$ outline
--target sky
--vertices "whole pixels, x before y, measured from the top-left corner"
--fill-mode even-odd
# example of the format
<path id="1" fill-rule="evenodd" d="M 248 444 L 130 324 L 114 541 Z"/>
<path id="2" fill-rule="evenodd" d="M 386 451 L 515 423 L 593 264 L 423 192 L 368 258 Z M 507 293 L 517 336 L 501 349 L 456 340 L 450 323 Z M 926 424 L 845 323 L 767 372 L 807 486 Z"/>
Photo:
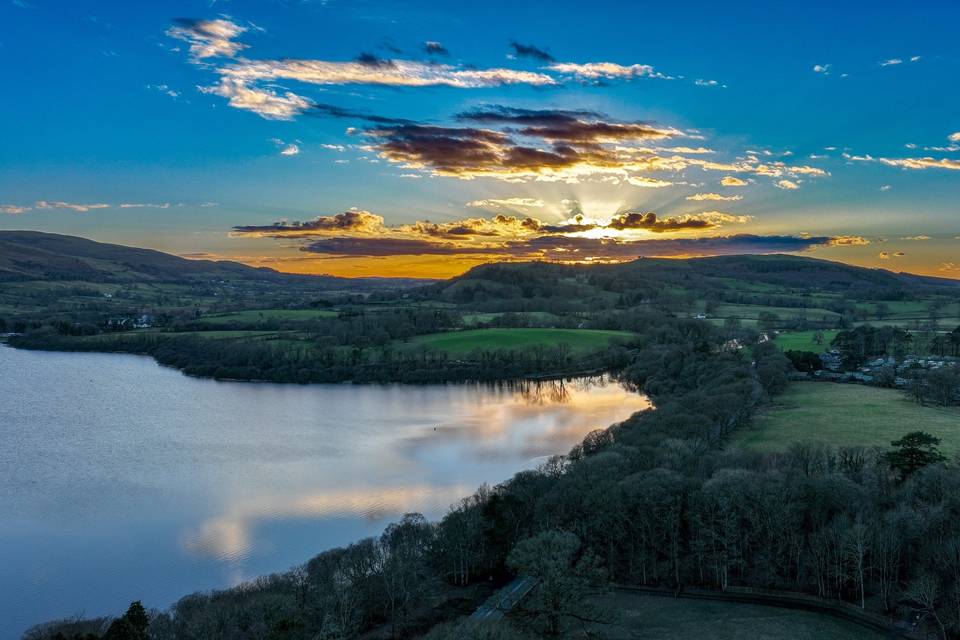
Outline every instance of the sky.
<path id="1" fill-rule="evenodd" d="M 6 88 L 0 106 L 0 229 L 32 229 L 153 248 L 190 258 L 231 259 L 284 271 L 355 276 L 448 277 L 489 261 L 607 262 L 654 257 L 786 252 L 899 271 L 960 278 L 960 6 L 955 2 L 664 3 L 660 2 L 385 2 L 361 0 L 207 0 L 151 2 L 67 0 L 0 0 L 0 66 Z"/>

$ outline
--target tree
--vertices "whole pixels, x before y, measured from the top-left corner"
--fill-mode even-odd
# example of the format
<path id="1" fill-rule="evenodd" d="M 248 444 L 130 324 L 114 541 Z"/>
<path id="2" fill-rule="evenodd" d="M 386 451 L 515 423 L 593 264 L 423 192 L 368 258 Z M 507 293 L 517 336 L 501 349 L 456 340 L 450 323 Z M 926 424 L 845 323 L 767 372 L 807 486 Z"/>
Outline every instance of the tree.
<path id="1" fill-rule="evenodd" d="M 899 440 L 890 442 L 895 449 L 884 454 L 883 458 L 892 468 L 900 472 L 901 479 L 905 479 L 918 470 L 929 465 L 944 461 L 946 459 L 940 452 L 938 448 L 941 440 L 933 435 L 920 431 L 916 431 L 907 434 Z"/>
<path id="2" fill-rule="evenodd" d="M 150 618 L 140 601 L 134 601 L 129 607 L 126 613 L 122 616 L 113 620 L 104 635 L 102 640 L 145 640 L 149 637 L 147 633 L 150 622 Z"/>
<path id="3" fill-rule="evenodd" d="M 941 593 L 939 581 L 936 576 L 925 572 L 912 581 L 908 586 L 905 592 L 907 599 L 911 601 L 923 617 L 932 616 L 939 627 L 943 638 L 947 637 L 945 625 L 938 612 Z"/>
<path id="4" fill-rule="evenodd" d="M 508 566 L 519 574 L 535 581 L 536 586 L 532 604 L 524 608 L 533 616 L 534 622 L 542 625 L 544 635 L 554 637 L 561 636 L 564 621 L 594 622 L 603 621 L 603 616 L 597 614 L 586 601 L 592 585 L 603 577 L 597 568 L 593 558 L 588 555 L 577 558 L 581 543 L 577 536 L 569 532 L 549 531 L 524 540 L 517 544 L 508 556 Z"/>

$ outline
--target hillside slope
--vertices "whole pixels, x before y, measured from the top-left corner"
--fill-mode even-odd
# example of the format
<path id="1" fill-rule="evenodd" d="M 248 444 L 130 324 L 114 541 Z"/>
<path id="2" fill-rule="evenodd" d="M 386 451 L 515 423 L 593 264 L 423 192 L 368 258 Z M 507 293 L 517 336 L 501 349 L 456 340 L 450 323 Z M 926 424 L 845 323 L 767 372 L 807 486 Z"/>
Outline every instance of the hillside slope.
<path id="1" fill-rule="evenodd" d="M 382 285 L 397 286 L 412 284 L 411 280 L 367 278 L 358 279 L 287 274 L 267 268 L 256 268 L 236 262 L 187 259 L 153 250 L 99 242 L 79 237 L 30 231 L 0 231 L 0 281 L 47 280 L 61 280 L 113 283 L 215 280 L 277 282 L 334 288 L 358 288 Z"/>
<path id="2" fill-rule="evenodd" d="M 690 290 L 715 291 L 737 286 L 768 287 L 772 290 L 841 293 L 858 291 L 939 290 L 960 290 L 960 281 L 871 269 L 815 258 L 787 255 L 739 255 L 684 259 L 644 258 L 627 263 L 595 265 L 571 265 L 540 263 L 509 263 L 480 265 L 462 275 L 435 286 L 439 294 L 449 298 L 461 297 L 463 292 L 483 288 L 487 293 L 503 294 L 508 291 L 527 297 L 563 288 L 565 282 L 611 291 L 673 287 Z"/>

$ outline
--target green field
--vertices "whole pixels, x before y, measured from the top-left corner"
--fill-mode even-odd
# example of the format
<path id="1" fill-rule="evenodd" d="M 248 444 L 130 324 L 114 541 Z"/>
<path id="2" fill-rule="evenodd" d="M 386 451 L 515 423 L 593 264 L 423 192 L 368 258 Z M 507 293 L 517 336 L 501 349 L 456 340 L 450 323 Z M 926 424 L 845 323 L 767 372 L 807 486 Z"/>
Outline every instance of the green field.
<path id="1" fill-rule="evenodd" d="M 209 315 L 202 317 L 199 322 L 210 325 L 217 325 L 241 323 L 255 323 L 276 320 L 307 320 L 326 317 L 336 317 L 339 313 L 329 310 L 303 309 L 263 309 L 261 310 L 246 310 L 237 312 Z"/>
<path id="2" fill-rule="evenodd" d="M 888 447 L 891 442 L 911 431 L 924 430 L 942 439 L 941 450 L 948 455 L 960 452 L 960 409 L 922 406 L 907 400 L 901 391 L 859 385 L 822 382 L 793 382 L 785 393 L 778 397 L 772 407 L 756 417 L 752 425 L 742 430 L 738 436 L 738 442 L 747 447 L 764 451 L 784 450 L 790 443 L 819 441 L 838 446 L 864 445 Z"/>
<path id="3" fill-rule="evenodd" d="M 823 337 L 821 344 L 817 344 L 814 339 L 817 331 L 800 331 L 782 332 L 775 339 L 775 343 L 784 351 L 808 351 L 816 353 L 821 353 L 827 351 L 830 347 L 831 341 L 838 335 L 838 330 L 822 330 Z"/>
<path id="4" fill-rule="evenodd" d="M 476 350 L 515 349 L 538 345 L 554 346 L 560 344 L 567 344 L 576 351 L 583 352 L 597 350 L 605 347 L 614 339 L 627 339 L 633 336 L 630 332 L 576 329 L 527 328 L 509 329 L 492 328 L 438 333 L 414 337 L 404 344 L 408 346 L 426 346 L 452 353 L 466 353 Z"/>
<path id="5" fill-rule="evenodd" d="M 806 611 L 742 603 L 642 595 L 618 592 L 602 599 L 601 603 L 619 614 L 617 622 L 602 630 L 609 640 L 627 640 L 638 638 L 649 640 L 699 640 L 705 638 L 716 640 L 738 640 L 758 638 L 768 640 L 879 640 L 883 635 L 850 622 L 827 615 Z"/>

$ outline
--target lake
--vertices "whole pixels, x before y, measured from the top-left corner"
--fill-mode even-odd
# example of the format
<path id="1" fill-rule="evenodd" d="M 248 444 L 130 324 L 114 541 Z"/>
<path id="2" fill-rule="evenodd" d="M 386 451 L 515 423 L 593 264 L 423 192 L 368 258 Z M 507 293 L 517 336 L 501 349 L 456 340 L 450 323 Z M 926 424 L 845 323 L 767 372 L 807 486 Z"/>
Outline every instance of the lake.
<path id="1" fill-rule="evenodd" d="M 0 346 L 0 576 L 0 637 L 18 637 L 29 625 L 59 616 L 121 614 L 131 600 L 141 599 L 147 607 L 163 608 L 192 591 L 220 588 L 301 563 L 324 550 L 379 533 L 400 514 L 416 511 L 435 519 L 484 482 L 495 484 L 555 453 L 565 453 L 589 431 L 607 426 L 649 406 L 647 399 L 606 378 L 514 386 L 469 384 L 416 386 L 290 385 L 224 382 L 191 378 L 142 356 L 22 351 Z"/>

